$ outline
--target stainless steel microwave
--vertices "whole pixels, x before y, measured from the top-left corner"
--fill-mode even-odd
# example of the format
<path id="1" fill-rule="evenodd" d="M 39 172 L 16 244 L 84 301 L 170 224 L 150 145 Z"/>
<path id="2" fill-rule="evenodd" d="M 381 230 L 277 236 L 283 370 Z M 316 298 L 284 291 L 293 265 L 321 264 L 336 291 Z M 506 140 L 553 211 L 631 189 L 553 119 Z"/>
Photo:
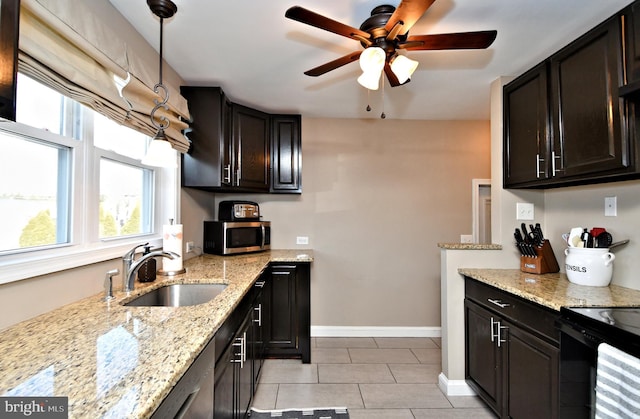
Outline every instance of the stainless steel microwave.
<path id="1" fill-rule="evenodd" d="M 270 221 L 204 221 L 203 252 L 213 254 L 226 255 L 261 251 L 270 249 Z"/>

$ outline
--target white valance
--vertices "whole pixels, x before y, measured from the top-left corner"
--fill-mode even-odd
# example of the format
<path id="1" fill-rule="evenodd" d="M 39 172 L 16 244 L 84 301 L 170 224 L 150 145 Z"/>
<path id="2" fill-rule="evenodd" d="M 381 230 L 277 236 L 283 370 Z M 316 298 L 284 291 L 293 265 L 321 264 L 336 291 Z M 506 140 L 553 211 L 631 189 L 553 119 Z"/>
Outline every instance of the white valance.
<path id="1" fill-rule="evenodd" d="M 19 61 L 20 71 L 44 83 L 71 98 L 90 107 L 119 123 L 153 136 L 157 130 L 150 122 L 150 113 L 155 105 L 154 99 L 162 100 L 153 90 L 157 80 L 152 79 L 154 72 L 151 65 L 137 59 L 137 54 L 128 47 L 125 41 L 108 27 L 85 5 L 83 0 L 22 0 L 20 18 Z M 171 123 L 165 133 L 172 144 L 178 151 L 185 152 L 189 149 L 189 142 L 181 132 L 188 127 L 189 114 L 186 100 L 180 95 L 176 86 L 169 85 L 163 80 L 169 91 L 168 111 L 160 107 L 155 116 L 166 116 Z"/>

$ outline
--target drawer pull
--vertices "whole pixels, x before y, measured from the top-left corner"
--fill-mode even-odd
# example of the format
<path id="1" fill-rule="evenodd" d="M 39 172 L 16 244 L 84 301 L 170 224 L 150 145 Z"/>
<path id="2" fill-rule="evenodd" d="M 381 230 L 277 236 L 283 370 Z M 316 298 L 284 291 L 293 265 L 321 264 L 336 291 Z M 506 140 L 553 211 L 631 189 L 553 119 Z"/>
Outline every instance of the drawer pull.
<path id="1" fill-rule="evenodd" d="M 488 298 L 487 300 L 491 303 L 501 308 L 511 307 L 509 303 L 503 303 L 501 300 L 497 299 L 492 299 Z"/>

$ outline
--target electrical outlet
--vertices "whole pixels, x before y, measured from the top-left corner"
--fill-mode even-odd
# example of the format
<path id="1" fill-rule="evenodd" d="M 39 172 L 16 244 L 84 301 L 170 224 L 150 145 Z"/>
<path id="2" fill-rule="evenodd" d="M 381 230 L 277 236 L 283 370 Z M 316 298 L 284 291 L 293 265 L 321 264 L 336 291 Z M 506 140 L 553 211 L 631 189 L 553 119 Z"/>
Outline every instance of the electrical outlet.
<path id="1" fill-rule="evenodd" d="M 309 243 L 309 238 L 306 236 L 298 236 L 296 239 L 296 244 L 299 245 L 308 245 Z"/>
<path id="2" fill-rule="evenodd" d="M 460 235 L 460 243 L 472 243 L 473 241 L 473 237 L 472 235 L 468 235 L 462 234 L 464 235 Z"/>
<path id="3" fill-rule="evenodd" d="M 190 253 L 193 252 L 194 248 L 194 242 L 190 241 L 188 242 L 186 242 L 186 253 Z"/>
<path id="4" fill-rule="evenodd" d="M 516 203 L 516 220 L 534 220 L 534 204 L 530 203 Z"/>

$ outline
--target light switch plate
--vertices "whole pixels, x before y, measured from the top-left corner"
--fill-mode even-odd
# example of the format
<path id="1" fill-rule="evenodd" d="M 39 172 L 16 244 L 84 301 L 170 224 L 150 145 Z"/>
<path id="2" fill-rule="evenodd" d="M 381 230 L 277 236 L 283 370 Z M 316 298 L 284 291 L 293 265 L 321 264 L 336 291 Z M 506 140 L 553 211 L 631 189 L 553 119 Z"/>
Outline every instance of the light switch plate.
<path id="1" fill-rule="evenodd" d="M 516 203 L 516 220 L 534 220 L 534 204 L 530 203 Z"/>
<path id="2" fill-rule="evenodd" d="M 309 244 L 309 240 L 308 236 L 297 236 L 296 239 L 296 244 L 299 245 L 307 245 Z"/>
<path id="3" fill-rule="evenodd" d="M 607 216 L 617 216 L 617 198 L 618 197 L 615 196 L 611 197 L 605 197 L 605 206 L 604 215 Z"/>

